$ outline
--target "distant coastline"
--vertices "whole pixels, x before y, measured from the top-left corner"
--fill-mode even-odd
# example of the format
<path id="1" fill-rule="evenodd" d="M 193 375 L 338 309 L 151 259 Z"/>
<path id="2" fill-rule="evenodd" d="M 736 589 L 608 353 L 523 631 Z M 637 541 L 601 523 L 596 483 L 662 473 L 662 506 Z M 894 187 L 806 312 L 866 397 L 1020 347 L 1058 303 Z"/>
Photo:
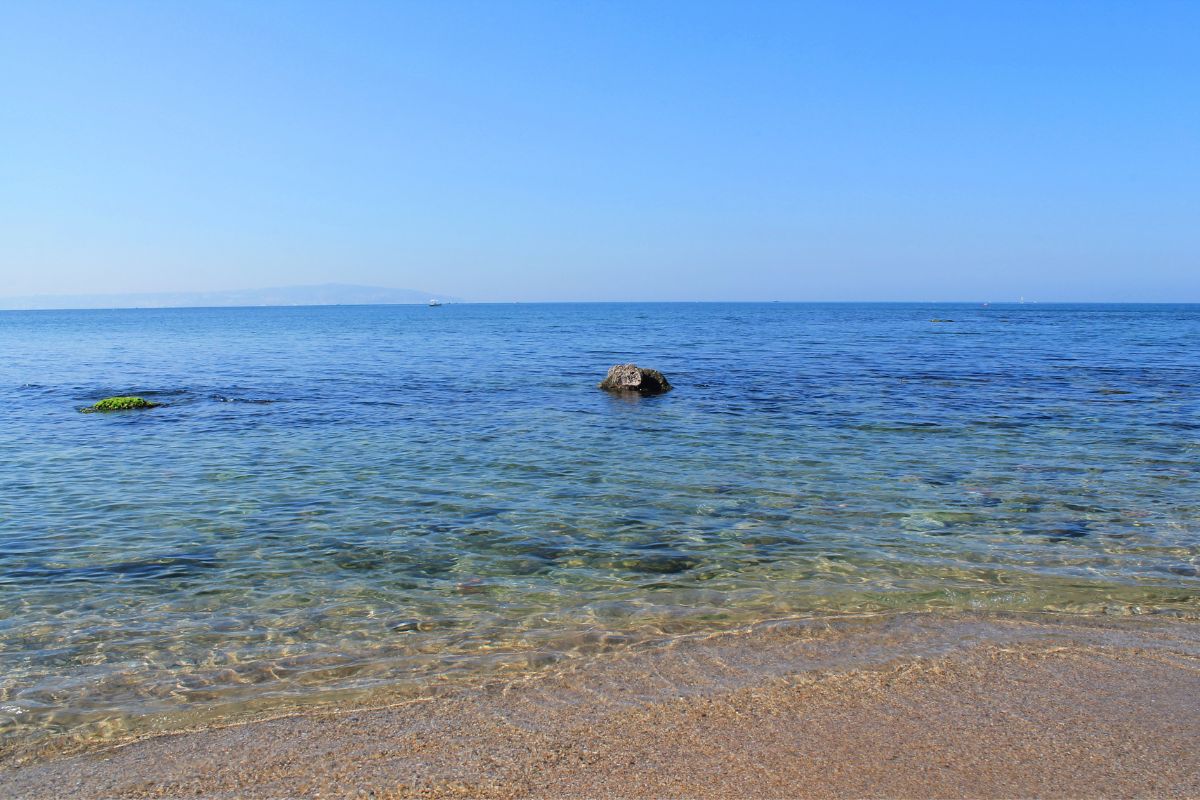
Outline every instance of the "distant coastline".
<path id="1" fill-rule="evenodd" d="M 226 291 L 56 295 L 37 295 L 10 297 L 0 297 L 0 310 L 44 310 L 221 307 L 407 304 L 421 304 L 436 300 L 441 303 L 461 302 L 460 298 L 415 290 L 332 283 L 327 284 Z"/>
<path id="2" fill-rule="evenodd" d="M 290 307 L 380 305 L 427 305 L 432 300 L 439 304 L 510 305 L 713 305 L 901 306 L 1010 309 L 1016 307 L 1049 309 L 1078 307 L 1117 308 L 1134 306 L 1170 308 L 1200 305 L 1198 301 L 1137 300 L 1133 301 L 1099 300 L 1041 300 L 1021 302 L 1017 300 L 941 299 L 693 299 L 465 299 L 457 296 L 406 289 L 330 283 L 326 284 L 203 292 L 122 293 L 104 294 L 47 294 L 0 297 L 0 311 L 105 310 Z"/>

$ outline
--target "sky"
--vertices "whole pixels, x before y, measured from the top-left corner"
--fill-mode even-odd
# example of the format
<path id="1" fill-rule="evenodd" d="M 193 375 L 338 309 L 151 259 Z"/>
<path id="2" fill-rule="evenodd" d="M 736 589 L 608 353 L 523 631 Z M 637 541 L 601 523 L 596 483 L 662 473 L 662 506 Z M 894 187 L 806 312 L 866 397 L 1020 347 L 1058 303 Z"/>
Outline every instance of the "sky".
<path id="1" fill-rule="evenodd" d="M 1200 2 L 1112 2 L 632 2 L 55 2 L 0 3 L 0 295 L 199 291 L 335 282 L 418 289 L 480 301 L 637 300 L 887 300 L 1200 301 Z"/>

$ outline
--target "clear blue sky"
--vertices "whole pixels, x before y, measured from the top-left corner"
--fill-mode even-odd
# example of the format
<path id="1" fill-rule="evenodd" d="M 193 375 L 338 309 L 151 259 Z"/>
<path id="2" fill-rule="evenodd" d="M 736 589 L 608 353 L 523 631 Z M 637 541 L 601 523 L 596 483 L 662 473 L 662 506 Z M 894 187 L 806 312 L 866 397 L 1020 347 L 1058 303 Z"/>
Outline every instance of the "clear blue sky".
<path id="1" fill-rule="evenodd" d="M 338 281 L 437 291 L 477 300 L 750 299 L 1200 300 L 1200 3 L 1151 2 L 628 2 L 339 3 L 252 2 L 28 2 L 0 6 L 0 294 L 208 290 Z"/>

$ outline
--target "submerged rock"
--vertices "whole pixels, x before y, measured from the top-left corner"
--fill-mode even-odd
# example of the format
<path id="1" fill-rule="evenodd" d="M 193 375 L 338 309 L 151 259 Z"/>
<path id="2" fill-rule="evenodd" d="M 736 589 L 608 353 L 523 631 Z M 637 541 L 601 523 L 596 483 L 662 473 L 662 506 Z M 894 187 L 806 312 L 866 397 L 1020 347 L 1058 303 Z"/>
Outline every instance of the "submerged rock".
<path id="1" fill-rule="evenodd" d="M 143 398 L 134 396 L 118 396 L 104 399 L 87 408 L 81 409 L 82 413 L 102 412 L 154 408 L 162 405 L 148 401 Z"/>
<path id="2" fill-rule="evenodd" d="M 697 557 L 676 551 L 642 553 L 623 559 L 620 563 L 624 568 L 645 573 L 670 574 L 680 573 L 695 568 L 703 562 Z"/>
<path id="3" fill-rule="evenodd" d="M 614 392 L 634 392 L 645 395 L 658 394 L 671 390 L 672 386 L 661 372 L 653 369 L 640 368 L 635 364 L 620 364 L 610 368 L 605 378 L 599 385 L 601 389 Z"/>

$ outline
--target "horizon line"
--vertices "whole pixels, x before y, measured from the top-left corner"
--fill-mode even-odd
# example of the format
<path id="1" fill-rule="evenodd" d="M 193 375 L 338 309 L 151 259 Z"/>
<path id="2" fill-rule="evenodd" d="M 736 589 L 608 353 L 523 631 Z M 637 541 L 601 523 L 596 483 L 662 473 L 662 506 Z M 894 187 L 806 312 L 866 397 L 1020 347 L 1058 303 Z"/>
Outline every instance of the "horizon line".
<path id="1" fill-rule="evenodd" d="M 1149 300 L 1130 301 L 1118 300 L 1010 300 L 990 301 L 968 300 L 774 300 L 516 300 L 442 301 L 440 307 L 455 305 L 664 305 L 714 305 L 718 304 L 741 305 L 946 305 L 983 307 L 1002 306 L 1183 306 L 1200 305 L 1200 300 L 1177 301 Z M 373 307 L 428 307 L 426 302 L 344 303 L 296 303 L 197 305 L 123 306 L 77 306 L 18 308 L 5 308 L 0 297 L 0 313 L 58 312 L 63 311 L 152 311 L 230 309 L 270 309 Z"/>

